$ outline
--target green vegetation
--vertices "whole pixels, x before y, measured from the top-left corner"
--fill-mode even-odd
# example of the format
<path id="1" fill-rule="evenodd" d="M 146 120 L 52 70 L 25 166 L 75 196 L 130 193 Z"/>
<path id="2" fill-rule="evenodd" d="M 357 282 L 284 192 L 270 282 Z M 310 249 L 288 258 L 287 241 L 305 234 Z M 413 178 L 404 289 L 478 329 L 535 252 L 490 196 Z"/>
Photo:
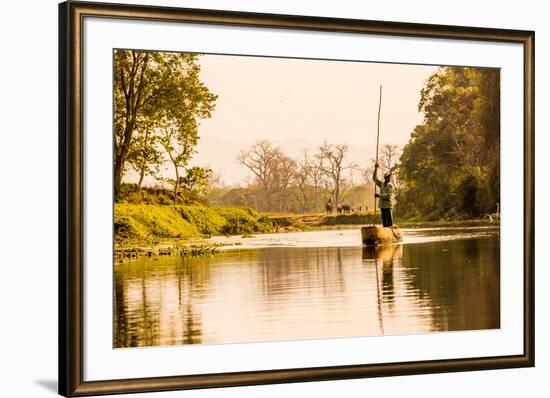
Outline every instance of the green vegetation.
<path id="1" fill-rule="evenodd" d="M 114 182 L 115 198 L 119 199 L 124 175 L 129 164 L 140 176 L 138 186 L 141 188 L 145 175 L 155 175 L 167 155 L 170 163 L 174 168 L 176 178 L 168 181 L 174 186 L 174 204 L 177 200 L 179 187 L 182 183 L 179 172 L 188 165 L 199 139 L 198 130 L 199 120 L 210 117 L 217 99 L 200 80 L 200 67 L 197 54 L 131 50 L 114 50 Z M 194 170 L 193 175 L 183 175 L 184 182 L 197 181 L 197 177 L 204 177 L 205 173 Z"/>
<path id="2" fill-rule="evenodd" d="M 494 212 L 498 219 L 498 205 L 500 198 L 500 72 L 496 69 L 480 68 L 445 67 L 431 76 L 421 94 L 419 108 L 425 115 L 424 123 L 416 127 L 409 142 L 404 148 L 398 171 L 400 186 L 397 197 L 397 213 L 403 217 L 416 220 L 429 220 L 479 218 Z"/>
<path id="3" fill-rule="evenodd" d="M 274 224 L 266 217 L 249 208 L 216 208 L 199 204 L 189 205 L 167 205 L 163 206 L 138 204 L 116 203 L 114 211 L 114 222 L 115 240 L 122 240 L 152 242 L 170 239 L 186 239 L 203 237 L 218 234 L 245 234 L 270 232 L 274 230 Z"/>

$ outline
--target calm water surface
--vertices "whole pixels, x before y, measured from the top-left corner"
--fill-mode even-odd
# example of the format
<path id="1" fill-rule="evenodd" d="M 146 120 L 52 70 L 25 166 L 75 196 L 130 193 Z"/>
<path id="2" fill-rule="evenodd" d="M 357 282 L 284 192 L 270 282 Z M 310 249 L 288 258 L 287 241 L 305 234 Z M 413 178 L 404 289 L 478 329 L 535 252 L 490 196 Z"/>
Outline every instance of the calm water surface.
<path id="1" fill-rule="evenodd" d="M 263 235 L 244 240 L 244 244 L 212 257 L 146 257 L 115 266 L 114 315 L 115 319 L 114 342 L 116 347 L 245 342 L 378 335 L 500 328 L 500 251 L 498 228 L 482 227 L 478 228 L 444 228 L 404 230 L 406 237 L 403 244 L 372 249 L 357 246 L 361 236 L 358 228 L 283 234 Z M 219 241 L 235 239 L 215 238 Z"/>

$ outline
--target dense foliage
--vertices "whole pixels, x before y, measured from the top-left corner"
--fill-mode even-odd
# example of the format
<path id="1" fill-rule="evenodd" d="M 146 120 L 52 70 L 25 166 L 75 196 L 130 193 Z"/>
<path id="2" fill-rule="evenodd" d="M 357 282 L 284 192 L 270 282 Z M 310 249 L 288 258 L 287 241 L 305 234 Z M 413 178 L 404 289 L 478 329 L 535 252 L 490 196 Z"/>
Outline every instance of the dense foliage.
<path id="1" fill-rule="evenodd" d="M 424 122 L 416 127 L 402 153 L 399 173 L 400 188 L 397 200 L 397 212 L 406 218 L 430 219 L 453 219 L 478 217 L 496 211 L 500 198 L 500 73 L 498 69 L 459 67 L 443 67 L 430 77 L 421 93 L 419 108 L 425 115 Z"/>
<path id="2" fill-rule="evenodd" d="M 200 68 L 196 54 L 130 50 L 115 50 L 114 57 L 114 182 L 115 197 L 119 199 L 123 178 L 129 165 L 141 176 L 138 184 L 140 188 L 146 175 L 154 175 L 161 163 L 167 160 L 173 165 L 176 177 L 172 182 L 174 189 L 174 200 L 177 199 L 180 182 L 180 170 L 188 165 L 198 142 L 198 126 L 200 119 L 209 118 L 214 108 L 216 98 L 200 80 Z"/>

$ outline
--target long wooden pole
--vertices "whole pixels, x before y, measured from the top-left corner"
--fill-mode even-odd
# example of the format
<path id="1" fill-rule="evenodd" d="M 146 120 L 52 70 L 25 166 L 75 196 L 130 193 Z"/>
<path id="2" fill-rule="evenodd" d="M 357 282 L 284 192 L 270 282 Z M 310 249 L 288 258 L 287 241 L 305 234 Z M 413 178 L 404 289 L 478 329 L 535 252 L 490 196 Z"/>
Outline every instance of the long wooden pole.
<path id="1" fill-rule="evenodd" d="M 378 109 L 377 126 L 377 133 L 376 148 L 375 163 L 378 164 L 379 145 L 380 125 L 381 104 L 382 98 L 382 85 L 380 85 L 379 92 L 379 105 Z M 376 202 L 377 186 L 375 182 L 374 189 L 374 220 L 373 224 L 376 225 L 376 221 L 377 209 Z"/>

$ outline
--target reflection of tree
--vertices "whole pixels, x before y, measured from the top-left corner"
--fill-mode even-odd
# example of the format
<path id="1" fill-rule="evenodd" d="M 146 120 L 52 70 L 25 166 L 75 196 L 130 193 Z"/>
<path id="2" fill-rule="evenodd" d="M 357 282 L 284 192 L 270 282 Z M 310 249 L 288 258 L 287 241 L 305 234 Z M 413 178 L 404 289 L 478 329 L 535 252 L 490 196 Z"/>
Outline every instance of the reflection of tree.
<path id="1" fill-rule="evenodd" d="M 413 322 L 419 322 L 430 330 L 441 331 L 498 328 L 500 324 L 500 313 L 499 308 L 500 296 L 499 239 L 465 239 L 438 242 L 369 248 L 363 248 L 363 261 L 372 265 L 377 278 L 378 312 L 380 327 L 389 326 L 391 330 L 402 331 L 411 331 L 411 326 L 407 326 L 407 316 Z M 418 326 L 421 331 L 424 326 Z"/>
<path id="2" fill-rule="evenodd" d="M 433 329 L 441 331 L 450 330 L 468 330 L 498 328 L 500 324 L 500 260 L 498 239 L 469 239 L 413 245 L 406 245 L 403 264 L 406 283 L 410 292 L 432 312 Z"/>
<path id="3" fill-rule="evenodd" d="M 182 264 L 177 268 L 178 282 L 178 287 L 179 307 L 182 314 L 183 328 L 183 332 L 181 344 L 198 344 L 202 342 L 202 324 L 200 314 L 195 312 L 195 307 L 194 300 L 196 296 L 200 296 L 204 286 L 207 282 L 209 278 L 209 264 L 199 264 L 195 258 L 182 258 Z"/>
<path id="4" fill-rule="evenodd" d="M 119 321 L 115 323 L 115 347 L 131 347 L 159 345 L 160 323 L 157 313 L 157 307 L 155 297 L 155 292 L 149 288 L 151 271 L 147 266 L 137 270 L 133 264 L 125 267 L 125 269 L 115 273 L 115 292 L 116 296 L 115 305 L 116 317 Z"/>
<path id="5" fill-rule="evenodd" d="M 145 273 L 140 274 L 141 290 L 141 326 L 140 336 L 141 343 L 136 344 L 139 345 L 150 346 L 159 344 L 158 340 L 159 336 L 159 319 L 155 315 L 154 303 L 150 302 L 148 294 L 148 287 Z M 132 335 L 133 339 L 132 346 L 136 346 L 135 341 L 136 335 Z"/>
<path id="6" fill-rule="evenodd" d="M 197 310 L 197 305 L 205 296 L 205 287 L 210 277 L 209 260 L 192 258 L 173 258 L 171 264 L 161 264 L 151 259 L 141 259 L 127 265 L 122 265 L 115 273 L 115 281 L 114 320 L 115 324 L 114 343 L 115 347 L 127 347 L 184 344 L 194 344 L 202 342 L 202 330 L 200 314 Z"/>
<path id="7" fill-rule="evenodd" d="M 115 271 L 114 286 L 114 347 L 128 347 L 128 321 L 125 306 L 125 293 L 123 285 L 123 276 L 118 276 Z"/>

